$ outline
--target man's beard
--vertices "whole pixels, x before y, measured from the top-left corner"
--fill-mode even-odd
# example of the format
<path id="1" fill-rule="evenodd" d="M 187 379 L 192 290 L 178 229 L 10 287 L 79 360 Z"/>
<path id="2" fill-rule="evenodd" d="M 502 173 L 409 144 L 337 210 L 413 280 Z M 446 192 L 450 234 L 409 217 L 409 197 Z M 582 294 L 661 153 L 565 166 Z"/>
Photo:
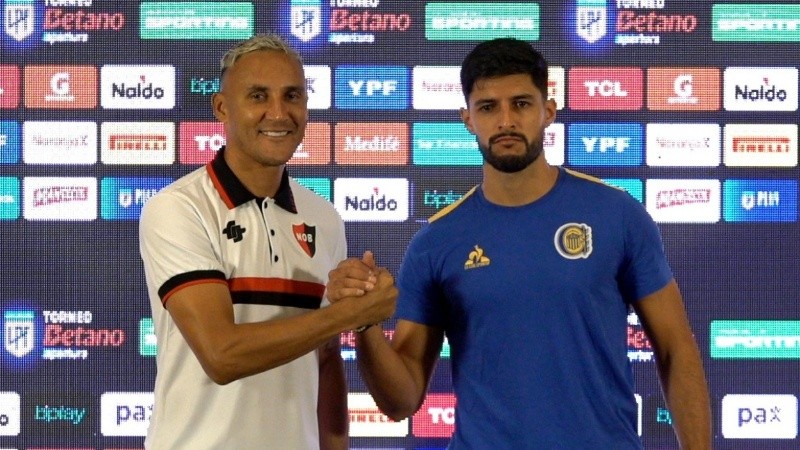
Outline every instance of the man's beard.
<path id="1" fill-rule="evenodd" d="M 506 173 L 516 173 L 526 168 L 536 160 L 543 152 L 543 141 L 530 143 L 524 135 L 516 133 L 502 133 L 491 137 L 487 146 L 478 142 L 479 148 L 483 156 L 484 160 L 497 170 Z M 524 155 L 513 155 L 499 156 L 491 152 L 492 146 L 498 138 L 511 136 L 521 139 L 526 149 Z"/>

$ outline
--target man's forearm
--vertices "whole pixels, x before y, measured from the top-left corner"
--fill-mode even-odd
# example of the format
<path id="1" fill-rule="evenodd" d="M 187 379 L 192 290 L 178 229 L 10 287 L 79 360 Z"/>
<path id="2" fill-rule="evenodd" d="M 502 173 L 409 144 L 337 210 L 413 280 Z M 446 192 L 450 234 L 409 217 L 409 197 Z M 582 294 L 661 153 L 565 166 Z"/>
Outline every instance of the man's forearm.
<path id="1" fill-rule="evenodd" d="M 684 355 L 676 355 L 659 364 L 659 371 L 665 398 L 673 420 L 673 426 L 681 448 L 685 450 L 703 450 L 712 448 L 711 410 L 708 390 L 699 353 L 693 343 L 683 351 Z"/>

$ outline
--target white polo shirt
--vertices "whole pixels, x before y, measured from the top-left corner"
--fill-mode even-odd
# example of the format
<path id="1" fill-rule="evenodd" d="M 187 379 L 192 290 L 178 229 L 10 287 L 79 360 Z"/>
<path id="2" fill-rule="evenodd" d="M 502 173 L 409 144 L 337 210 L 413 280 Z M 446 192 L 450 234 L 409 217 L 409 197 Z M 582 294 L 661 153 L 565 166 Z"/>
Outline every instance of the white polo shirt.
<path id="1" fill-rule="evenodd" d="M 329 273 L 347 254 L 343 221 L 330 203 L 284 174 L 275 198 L 257 199 L 243 186 L 224 161 L 222 148 L 213 161 L 169 185 L 146 203 L 140 218 L 140 250 L 144 265 L 158 345 L 154 408 L 145 444 L 150 449 L 272 448 L 315 449 L 319 447 L 317 408 L 319 364 L 317 352 L 312 352 L 274 369 L 238 380 L 223 386 L 215 384 L 205 373 L 164 306 L 173 293 L 187 286 L 202 283 L 224 283 L 230 288 L 236 323 L 255 322 L 298 315 L 323 306 L 323 296 Z"/>

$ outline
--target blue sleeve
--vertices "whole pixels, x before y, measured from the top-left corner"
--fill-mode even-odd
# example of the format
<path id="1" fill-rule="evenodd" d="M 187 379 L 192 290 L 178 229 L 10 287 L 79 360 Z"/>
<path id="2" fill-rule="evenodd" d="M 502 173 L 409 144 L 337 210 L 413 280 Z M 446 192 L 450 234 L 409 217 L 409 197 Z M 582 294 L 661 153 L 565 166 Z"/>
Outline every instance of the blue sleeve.
<path id="1" fill-rule="evenodd" d="M 437 279 L 437 272 L 432 260 L 431 246 L 427 244 L 425 239 L 427 228 L 423 228 L 414 236 L 407 249 L 400 267 L 397 282 L 399 293 L 395 318 L 432 326 L 443 327 L 445 322 L 446 313 L 443 307 L 440 285 Z"/>
<path id="2" fill-rule="evenodd" d="M 657 291 L 662 288 L 674 277 L 666 257 L 660 232 L 654 221 L 641 203 L 632 200 L 625 208 L 625 260 L 620 280 L 620 288 L 623 296 L 627 302 L 632 303 L 638 301 L 644 297 Z"/>

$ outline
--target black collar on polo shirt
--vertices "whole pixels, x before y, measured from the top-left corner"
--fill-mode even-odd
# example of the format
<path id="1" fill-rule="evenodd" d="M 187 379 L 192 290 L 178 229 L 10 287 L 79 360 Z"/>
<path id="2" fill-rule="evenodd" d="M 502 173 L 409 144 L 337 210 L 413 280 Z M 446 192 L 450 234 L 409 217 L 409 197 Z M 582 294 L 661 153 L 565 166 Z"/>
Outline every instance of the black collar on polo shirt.
<path id="1" fill-rule="evenodd" d="M 250 192 L 241 182 L 236 176 L 227 164 L 224 158 L 224 153 L 225 147 L 223 146 L 217 153 L 214 159 L 207 164 L 207 170 L 216 189 L 222 199 L 230 209 L 237 207 L 251 200 L 258 200 L 259 198 Z M 286 210 L 296 214 L 297 210 L 289 182 L 288 170 L 284 167 L 283 173 L 279 187 L 273 199 L 277 205 Z"/>

